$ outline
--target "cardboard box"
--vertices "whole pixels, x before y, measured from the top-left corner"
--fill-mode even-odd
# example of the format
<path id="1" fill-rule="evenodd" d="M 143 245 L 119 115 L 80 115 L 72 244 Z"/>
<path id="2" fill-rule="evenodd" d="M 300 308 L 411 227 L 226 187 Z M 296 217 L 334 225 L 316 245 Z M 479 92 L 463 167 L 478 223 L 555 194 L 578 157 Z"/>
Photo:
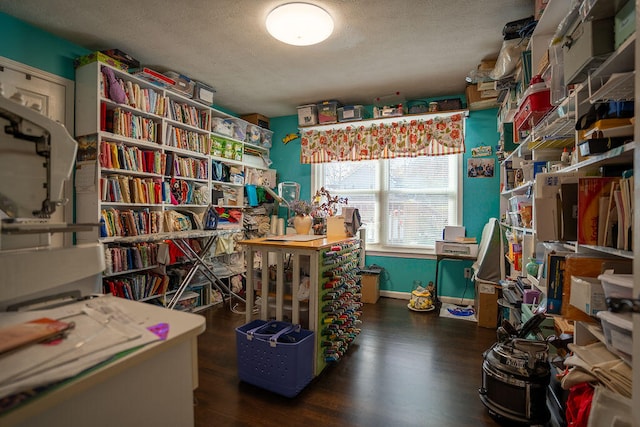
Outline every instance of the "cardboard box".
<path id="1" fill-rule="evenodd" d="M 331 216 L 327 218 L 327 237 L 334 237 L 339 238 L 344 237 L 348 237 L 345 230 L 345 220 L 343 216 Z"/>
<path id="2" fill-rule="evenodd" d="M 598 279 L 589 277 L 573 276 L 571 277 L 570 300 L 570 305 L 578 309 L 591 316 L 595 316 L 598 311 L 606 310 L 607 308 L 603 286 Z"/>
<path id="3" fill-rule="evenodd" d="M 241 116 L 242 119 L 248 122 L 259 126 L 265 129 L 269 129 L 270 122 L 269 118 L 261 114 L 257 113 L 251 113 L 253 114 L 249 114 Z"/>
<path id="4" fill-rule="evenodd" d="M 631 271 L 632 260 L 611 258 L 604 255 L 603 256 L 585 255 L 572 253 L 565 256 L 563 277 L 564 285 L 562 288 L 562 301 L 560 314 L 567 319 L 579 321 L 593 321 L 593 319 L 583 311 L 573 306 L 571 302 L 572 288 L 572 277 L 586 277 L 595 278 L 599 275 L 606 269 L 612 269 L 617 272 L 626 271 Z"/>
<path id="5" fill-rule="evenodd" d="M 499 286 L 493 283 L 479 280 L 476 280 L 476 286 L 475 307 L 478 326 L 487 328 L 496 329 L 498 325 L 498 308 Z"/>
<path id="6" fill-rule="evenodd" d="M 481 110 L 485 109 L 494 108 L 498 106 L 497 97 L 487 98 L 483 98 L 481 90 L 479 92 L 477 85 L 467 85 L 466 90 L 467 108 L 470 110 Z"/>
<path id="7" fill-rule="evenodd" d="M 379 274 L 365 274 L 363 273 L 361 277 L 361 302 L 366 303 L 370 303 L 375 304 L 378 300 L 380 295 L 379 288 Z"/>

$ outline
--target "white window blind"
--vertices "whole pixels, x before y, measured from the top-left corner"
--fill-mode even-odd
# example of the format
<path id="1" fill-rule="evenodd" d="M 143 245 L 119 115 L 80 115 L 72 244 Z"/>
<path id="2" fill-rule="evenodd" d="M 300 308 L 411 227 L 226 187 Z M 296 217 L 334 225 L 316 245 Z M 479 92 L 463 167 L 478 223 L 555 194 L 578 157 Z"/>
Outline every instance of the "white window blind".
<path id="1" fill-rule="evenodd" d="M 336 162 L 313 165 L 314 190 L 323 186 L 332 194 L 348 198 L 348 205 L 358 208 L 367 231 L 367 248 L 374 250 L 401 251 L 402 249 L 429 250 L 435 246 L 435 241 L 442 238 L 442 231 L 445 225 L 459 225 L 461 217 L 462 190 L 460 177 L 461 169 L 461 154 L 448 156 L 430 156 L 349 162 Z"/>

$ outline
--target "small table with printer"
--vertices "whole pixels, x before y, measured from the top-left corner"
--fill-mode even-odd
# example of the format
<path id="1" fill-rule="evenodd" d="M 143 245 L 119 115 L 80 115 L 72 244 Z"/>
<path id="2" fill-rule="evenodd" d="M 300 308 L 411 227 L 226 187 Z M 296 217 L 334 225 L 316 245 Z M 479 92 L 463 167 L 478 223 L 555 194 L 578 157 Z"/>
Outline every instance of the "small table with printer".
<path id="1" fill-rule="evenodd" d="M 446 226 L 444 232 L 444 240 L 436 241 L 436 248 L 435 285 L 436 306 L 438 313 L 441 303 L 438 295 L 439 277 L 439 271 L 440 261 L 445 259 L 450 260 L 467 260 L 472 261 L 476 260 L 478 252 L 478 245 L 475 241 L 475 238 L 465 238 L 465 227 L 460 227 Z"/>

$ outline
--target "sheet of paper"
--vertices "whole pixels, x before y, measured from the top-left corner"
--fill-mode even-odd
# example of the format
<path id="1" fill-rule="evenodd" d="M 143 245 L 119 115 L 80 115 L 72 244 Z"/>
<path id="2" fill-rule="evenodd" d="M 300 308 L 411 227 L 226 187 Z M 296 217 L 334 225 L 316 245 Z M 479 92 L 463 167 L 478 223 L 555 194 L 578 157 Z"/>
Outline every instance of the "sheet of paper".
<path id="1" fill-rule="evenodd" d="M 6 313 L 0 316 L 0 325 L 24 321 L 45 316 L 68 322 L 75 322 L 75 327 L 66 338 L 55 344 L 36 344 L 0 356 L 0 398 L 14 393 L 68 378 L 123 351 L 147 344 L 157 340 L 157 336 L 148 330 L 142 322 L 121 308 L 115 298 L 98 298 L 88 301 L 50 310 L 18 313 Z"/>

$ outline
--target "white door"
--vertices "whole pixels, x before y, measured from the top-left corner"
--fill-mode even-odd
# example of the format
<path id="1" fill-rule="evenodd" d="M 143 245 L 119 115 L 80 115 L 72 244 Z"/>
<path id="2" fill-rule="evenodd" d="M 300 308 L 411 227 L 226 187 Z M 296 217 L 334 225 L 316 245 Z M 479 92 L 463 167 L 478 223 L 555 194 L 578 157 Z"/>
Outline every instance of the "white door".
<path id="1" fill-rule="evenodd" d="M 64 124 L 68 130 L 73 130 L 74 104 L 74 82 L 69 80 L 11 60 L 0 56 L 0 96 L 9 97 L 37 110 L 48 117 Z M 43 185 L 46 181 L 46 171 L 43 165 L 43 158 L 35 154 L 35 143 L 13 137 L 2 130 L 8 121 L 0 118 L 0 184 L 0 205 L 4 199 L 5 209 L 9 205 L 23 217 L 28 216 L 31 210 L 39 209 L 46 196 L 46 191 Z M 50 242 L 47 235 L 17 236 L 4 235 L 0 237 L 0 248 L 5 249 L 46 245 L 50 244 L 56 246 L 71 244 L 71 235 L 54 234 Z M 68 181 L 65 185 L 65 195 L 69 200 L 65 207 L 57 208 L 50 221 L 57 222 L 73 222 L 72 181 Z"/>

